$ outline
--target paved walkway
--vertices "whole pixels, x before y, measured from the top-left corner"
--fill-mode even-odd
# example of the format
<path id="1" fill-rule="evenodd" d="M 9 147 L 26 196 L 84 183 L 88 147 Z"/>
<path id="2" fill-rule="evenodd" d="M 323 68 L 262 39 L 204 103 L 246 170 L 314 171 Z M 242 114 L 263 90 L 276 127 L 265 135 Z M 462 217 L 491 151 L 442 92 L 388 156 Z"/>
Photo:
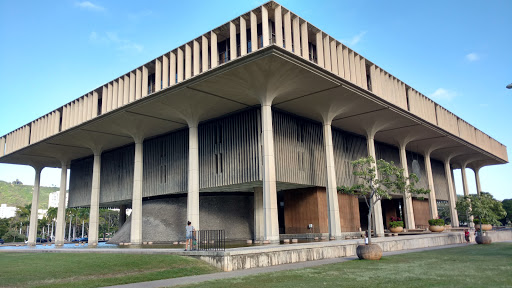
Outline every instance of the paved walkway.
<path id="1" fill-rule="evenodd" d="M 179 285 L 194 284 L 200 283 L 206 281 L 221 279 L 233 278 L 272 272 L 291 270 L 312 267 L 329 264 L 339 263 L 357 259 L 357 257 L 344 257 L 342 258 L 337 258 L 303 262 L 266 267 L 241 270 L 237 270 L 229 272 L 223 272 L 201 275 L 152 281 L 135 283 L 123 285 L 111 286 L 107 288 L 147 288 L 170 287 Z M 440 246 L 417 249 L 388 252 L 384 252 L 383 255 L 385 256 L 416 252 L 465 246 L 468 244 L 454 244 L 452 245 Z"/>

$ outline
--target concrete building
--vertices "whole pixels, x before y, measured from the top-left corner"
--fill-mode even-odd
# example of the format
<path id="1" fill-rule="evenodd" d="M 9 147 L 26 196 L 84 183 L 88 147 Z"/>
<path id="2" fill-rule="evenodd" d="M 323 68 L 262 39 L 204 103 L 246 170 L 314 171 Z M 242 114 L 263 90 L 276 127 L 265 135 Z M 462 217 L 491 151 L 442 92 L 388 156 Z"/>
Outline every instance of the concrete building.
<path id="1" fill-rule="evenodd" d="M 365 206 L 352 196 L 336 194 L 336 186 L 354 184 L 350 161 L 369 155 L 378 159 L 393 160 L 408 171 L 414 171 L 421 176 L 421 186 L 432 190 L 426 200 L 396 196 L 375 206 L 375 233 L 382 236 L 389 217 L 403 212 L 407 229 L 427 224 L 426 220 L 437 216 L 436 200 L 449 201 L 453 227 L 458 225 L 452 169 L 459 168 L 463 171 L 464 194 L 468 193 L 464 170 L 474 169 L 479 192 L 479 169 L 487 165 L 508 163 L 506 147 L 359 54 L 276 2 L 270 1 L 120 76 L 0 138 L 0 162 L 33 166 L 36 171 L 35 187 L 39 185 L 40 170 L 46 167 L 62 167 L 61 193 L 66 190 L 67 168 L 71 169 L 68 207 L 90 207 L 89 244 L 97 243 L 99 207 L 132 208 L 132 213 L 116 236 L 118 241 L 140 244 L 144 242 L 183 239 L 185 221 L 190 220 L 197 229 L 225 229 L 228 239 L 252 239 L 275 241 L 284 233 L 305 233 L 308 224 L 313 224 L 317 232 L 336 238 L 365 227 Z M 62 244 L 64 237 L 65 192 L 59 196 L 56 242 Z M 39 193 L 34 193 L 33 206 L 37 206 Z"/>
<path id="2" fill-rule="evenodd" d="M 57 207 L 58 208 L 60 191 L 56 191 L 49 194 L 48 208 Z M 68 198 L 69 195 L 66 191 L 65 204 L 67 208 Z"/>
<path id="3" fill-rule="evenodd" d="M 0 219 L 10 218 L 15 216 L 16 214 L 16 207 L 10 207 L 6 205 L 8 204 L 1 204 L 0 207 Z"/>

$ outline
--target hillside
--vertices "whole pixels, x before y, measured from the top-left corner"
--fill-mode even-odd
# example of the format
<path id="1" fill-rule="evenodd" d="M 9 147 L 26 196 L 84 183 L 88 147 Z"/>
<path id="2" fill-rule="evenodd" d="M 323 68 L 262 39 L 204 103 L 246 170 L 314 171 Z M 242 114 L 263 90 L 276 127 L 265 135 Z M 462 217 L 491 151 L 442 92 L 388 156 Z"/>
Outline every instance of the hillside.
<path id="1" fill-rule="evenodd" d="M 0 180 L 0 204 L 7 204 L 7 206 L 24 206 L 32 203 L 32 199 L 33 185 L 17 185 L 1 181 Z M 60 189 L 57 187 L 40 187 L 39 209 L 47 209 L 48 207 L 49 194 Z"/>

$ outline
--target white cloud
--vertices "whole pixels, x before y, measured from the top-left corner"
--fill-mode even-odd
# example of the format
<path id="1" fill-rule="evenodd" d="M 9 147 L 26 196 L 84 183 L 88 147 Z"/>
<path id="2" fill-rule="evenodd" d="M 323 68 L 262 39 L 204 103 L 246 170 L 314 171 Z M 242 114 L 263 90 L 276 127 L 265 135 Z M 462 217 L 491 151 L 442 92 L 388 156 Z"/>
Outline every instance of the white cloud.
<path id="1" fill-rule="evenodd" d="M 471 62 L 472 62 L 476 61 L 480 59 L 480 56 L 476 53 L 470 53 L 466 55 L 466 59 Z"/>
<path id="2" fill-rule="evenodd" d="M 99 11 L 104 11 L 105 9 L 104 7 L 97 5 L 94 4 L 88 1 L 85 1 L 81 2 L 76 2 L 75 5 L 81 8 L 90 10 Z"/>
<path id="3" fill-rule="evenodd" d="M 442 88 L 438 88 L 436 91 L 429 96 L 432 99 L 437 101 L 442 100 L 450 101 L 457 96 L 457 93 L 453 91 L 447 90 Z"/>
<path id="4" fill-rule="evenodd" d="M 116 47 L 116 49 L 121 50 L 127 52 L 133 51 L 138 53 L 143 51 L 144 46 L 127 39 L 124 39 L 118 36 L 118 34 L 114 32 L 106 32 L 103 34 L 99 34 L 94 31 L 89 34 L 89 42 L 99 45 L 103 45 L 112 46 Z"/>
<path id="5" fill-rule="evenodd" d="M 367 33 L 367 31 L 363 31 L 349 39 L 342 40 L 342 42 L 349 46 L 353 46 L 360 42 L 365 34 Z"/>

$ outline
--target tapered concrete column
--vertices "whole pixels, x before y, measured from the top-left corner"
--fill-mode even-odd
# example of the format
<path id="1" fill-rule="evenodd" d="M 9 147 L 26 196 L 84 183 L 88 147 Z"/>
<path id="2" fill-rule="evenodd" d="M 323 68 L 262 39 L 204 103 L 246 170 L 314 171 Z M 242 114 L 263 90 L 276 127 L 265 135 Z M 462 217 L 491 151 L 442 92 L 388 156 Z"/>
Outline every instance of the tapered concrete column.
<path id="1" fill-rule="evenodd" d="M 284 47 L 283 34 L 283 27 L 282 14 L 282 10 L 281 6 L 279 6 L 275 8 L 274 13 L 274 17 L 275 35 L 275 39 L 276 43 L 275 44 L 280 47 Z"/>
<path id="2" fill-rule="evenodd" d="M 204 72 L 208 70 L 209 68 L 209 60 L 208 49 L 209 45 L 208 40 L 204 35 L 201 37 L 202 57 L 202 72 Z"/>
<path id="3" fill-rule="evenodd" d="M 403 197 L 404 205 L 404 221 L 407 229 L 415 229 L 415 224 L 413 207 L 412 202 L 412 196 L 410 193 L 406 193 Z M 407 161 L 406 153 L 405 144 L 401 144 L 399 149 L 400 151 L 400 160 L 403 171 L 404 177 L 408 177 L 409 175 Z M 407 178 L 406 183 L 406 185 L 409 185 L 409 181 Z"/>
<path id="4" fill-rule="evenodd" d="M 475 179 L 477 191 L 477 195 L 480 195 L 481 193 L 481 185 L 480 181 L 479 172 L 480 168 L 473 170 L 475 175 Z"/>
<path id="5" fill-rule="evenodd" d="M 429 197 L 430 219 L 434 219 L 438 218 L 437 205 L 434 185 L 432 171 L 431 167 L 430 152 L 426 152 L 424 156 L 425 165 L 425 169 L 427 177 L 428 183 L 428 188 L 430 191 Z"/>
<path id="6" fill-rule="evenodd" d="M 176 55 L 174 52 L 170 52 L 170 60 L 169 71 L 170 69 L 169 76 L 169 86 L 171 86 L 177 82 L 177 62 Z"/>
<path id="7" fill-rule="evenodd" d="M 68 167 L 67 163 L 62 163 L 61 172 L 61 176 L 60 187 L 58 207 L 57 216 L 56 230 L 55 235 L 55 246 L 62 246 L 64 243 L 65 226 L 66 226 L 65 220 L 66 206 L 66 197 L 67 175 L 67 171 Z"/>
<path id="8" fill-rule="evenodd" d="M 294 53 L 299 56 L 301 55 L 300 34 L 300 21 L 299 17 L 295 16 L 292 20 L 293 41 Z"/>
<path id="9" fill-rule="evenodd" d="M 179 47 L 177 50 L 177 81 L 178 83 L 183 81 L 184 79 L 184 56 L 183 49 L 182 51 Z"/>
<path id="10" fill-rule="evenodd" d="M 292 41 L 292 36 L 291 15 L 290 10 L 283 15 L 284 39 L 285 45 L 285 47 L 288 51 L 293 52 Z"/>
<path id="11" fill-rule="evenodd" d="M 247 26 L 246 21 L 243 16 L 239 17 L 240 25 L 240 42 L 241 52 L 241 56 L 243 56 L 247 54 Z"/>
<path id="12" fill-rule="evenodd" d="M 461 167 L 461 171 L 463 183 L 463 192 L 465 196 L 468 196 L 469 194 L 469 188 L 467 181 L 466 169 L 466 165 L 464 163 Z M 473 218 L 474 220 L 473 216 L 469 216 L 468 218 L 469 222 L 469 227 L 474 227 Z"/>
<path id="13" fill-rule="evenodd" d="M 303 22 L 301 25 L 301 37 L 302 53 L 302 57 L 308 60 L 309 60 L 309 56 L 308 35 L 308 24 L 307 22 Z"/>
<path id="14" fill-rule="evenodd" d="M 30 218 L 30 225 L 28 239 L 28 246 L 35 246 L 36 242 L 38 222 L 38 206 L 39 202 L 40 182 L 40 175 L 43 167 L 34 166 L 35 173 L 35 177 L 33 190 L 31 211 Z"/>
<path id="15" fill-rule="evenodd" d="M 136 73 L 134 73 L 133 71 L 129 73 L 129 102 L 133 102 L 136 98 Z"/>
<path id="16" fill-rule="evenodd" d="M 126 205 L 121 205 L 119 208 L 120 212 L 119 210 L 119 227 L 120 229 L 124 224 L 126 221 Z"/>
<path id="17" fill-rule="evenodd" d="M 379 237 L 383 237 L 384 235 L 384 227 L 383 223 L 382 212 L 381 201 L 378 201 L 378 202 L 374 204 L 373 209 L 374 233 Z M 376 157 L 374 141 L 374 135 L 373 134 L 367 136 L 367 145 L 368 155 L 373 157 L 376 161 Z M 378 173 L 377 168 L 376 171 L 376 176 L 378 179 Z M 376 168 L 376 163 L 372 164 Z M 373 197 L 372 202 L 374 199 Z"/>
<path id="18" fill-rule="evenodd" d="M 168 54 L 162 56 L 162 89 L 169 87 L 169 59 Z"/>
<path id="19" fill-rule="evenodd" d="M 251 11 L 250 14 L 250 21 L 251 33 L 250 37 L 251 41 L 251 52 L 253 52 L 257 50 L 258 48 L 257 29 L 257 17 L 254 12 Z"/>
<path id="20" fill-rule="evenodd" d="M 324 68 L 324 58 L 323 39 L 323 33 L 320 31 L 316 33 L 316 39 L 317 51 L 316 49 L 317 55 L 317 63 L 320 67 Z"/>
<path id="21" fill-rule="evenodd" d="M 200 54 L 200 50 L 199 41 L 198 43 L 195 39 L 193 42 L 193 69 L 192 71 L 194 76 L 199 74 L 200 72 L 200 61 L 201 59 Z"/>
<path id="22" fill-rule="evenodd" d="M 189 44 L 186 44 L 185 47 L 185 78 L 183 79 L 188 79 L 191 77 L 192 73 L 192 49 Z"/>
<path id="23" fill-rule="evenodd" d="M 449 194 L 448 192 L 450 214 L 452 227 L 458 227 L 459 225 L 458 217 L 457 212 L 455 208 L 455 201 L 456 195 L 454 189 L 452 178 L 450 165 L 449 160 L 445 160 L 444 164 L 445 168 L 445 177 L 447 178 L 448 186 Z"/>
<path id="24" fill-rule="evenodd" d="M 162 84 L 162 64 L 161 60 L 157 59 L 155 59 L 155 86 L 154 91 L 157 92 L 161 90 Z"/>
<path id="25" fill-rule="evenodd" d="M 211 69 L 212 69 L 218 66 L 218 49 L 217 34 L 212 31 L 210 33 L 210 57 L 211 64 L 210 62 Z"/>
<path id="26" fill-rule="evenodd" d="M 138 245 L 142 244 L 142 198 L 143 164 L 143 138 L 134 137 L 135 143 L 134 175 L 134 180 L 132 198 L 131 226 L 130 241 L 132 245 Z"/>
<path id="27" fill-rule="evenodd" d="M 327 188 L 326 186 L 328 217 L 328 221 L 329 233 L 330 237 L 341 238 L 340 214 L 339 209 L 337 188 L 335 167 L 334 158 L 333 146 L 332 139 L 332 134 L 331 121 L 327 122 L 324 122 L 323 126 L 324 144 L 326 155 Z"/>
<path id="28" fill-rule="evenodd" d="M 98 244 L 99 230 L 99 207 L 100 187 L 101 165 L 101 150 L 97 149 L 99 150 L 94 151 L 93 171 L 92 180 L 92 187 L 91 194 L 89 228 L 88 241 L 89 247 L 93 247 Z"/>
<path id="29" fill-rule="evenodd" d="M 142 76 L 142 72 L 141 68 L 137 68 L 135 74 L 135 100 L 137 100 L 141 98 L 142 96 Z"/>
<path id="30" fill-rule="evenodd" d="M 276 177 L 273 134 L 272 121 L 272 110 L 270 104 L 262 104 L 261 109 L 263 141 L 263 196 L 264 230 L 264 239 L 273 242 L 279 242 L 279 237 L 278 217 L 277 204 Z"/>
<path id="31" fill-rule="evenodd" d="M 230 51 L 229 60 L 234 60 L 236 57 L 237 59 L 237 54 L 236 31 L 237 30 L 235 24 L 232 22 L 230 22 L 229 25 L 229 30 L 230 36 L 229 43 Z"/>
<path id="32" fill-rule="evenodd" d="M 469 195 L 469 191 L 467 182 L 466 167 L 464 164 L 461 168 L 461 172 L 463 185 L 463 192 L 465 196 L 467 196 Z"/>
<path id="33" fill-rule="evenodd" d="M 143 66 L 142 69 L 142 87 L 141 96 L 144 97 L 148 95 L 148 70 L 146 66 Z"/>
<path id="34" fill-rule="evenodd" d="M 189 154 L 188 177 L 188 183 L 187 206 L 187 215 L 188 221 L 191 221 L 196 230 L 200 230 L 199 213 L 199 165 L 198 142 L 198 130 L 197 123 L 192 123 L 194 124 L 189 124 Z"/>
<path id="35" fill-rule="evenodd" d="M 263 187 L 255 187 L 254 190 L 254 240 L 258 240 L 259 241 L 264 240 L 264 224 L 263 201 Z"/>

